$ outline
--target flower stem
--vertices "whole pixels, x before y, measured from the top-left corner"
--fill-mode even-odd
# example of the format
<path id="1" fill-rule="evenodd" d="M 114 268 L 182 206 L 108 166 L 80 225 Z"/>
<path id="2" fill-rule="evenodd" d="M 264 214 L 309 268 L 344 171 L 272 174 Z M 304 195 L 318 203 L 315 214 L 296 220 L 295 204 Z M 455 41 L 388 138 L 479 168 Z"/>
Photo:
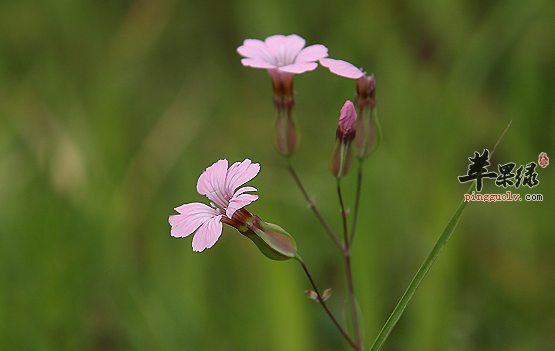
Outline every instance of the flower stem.
<path id="1" fill-rule="evenodd" d="M 331 311 L 326 304 L 324 299 L 320 293 L 306 265 L 300 256 L 296 255 L 295 259 L 299 262 L 307 276 L 314 290 L 317 295 L 319 304 L 322 306 L 334 324 L 342 335 L 354 350 L 360 350 L 360 348 L 357 348 L 357 345 L 351 338 L 334 316 Z"/>
<path id="2" fill-rule="evenodd" d="M 349 237 L 347 223 L 347 215 L 344 204 L 341 187 L 341 178 L 337 178 L 337 189 L 340 207 L 342 216 L 345 245 L 345 249 L 343 253 L 345 265 L 348 294 L 351 311 L 350 311 L 352 319 L 354 335 L 355 335 L 355 350 L 361 350 L 361 337 L 356 306 L 356 300 L 354 292 L 354 287 L 351 264 L 351 242 L 349 241 Z"/>
<path id="3" fill-rule="evenodd" d="M 341 251 L 345 253 L 345 248 L 343 244 L 339 240 L 333 230 L 325 220 L 319 211 L 316 205 L 315 200 L 311 199 L 304 187 L 301 181 L 291 164 L 289 156 L 287 159 L 288 168 L 294 179 L 296 183 L 300 189 L 308 204 L 330 237 Z"/>
<path id="4" fill-rule="evenodd" d="M 350 303 L 353 328 L 355 339 L 355 345 L 354 349 L 358 351 L 363 349 L 362 342 L 360 330 L 356 305 L 356 300 L 354 292 L 354 286 L 353 281 L 351 264 L 350 255 L 350 250 L 344 255 L 346 274 L 347 282 L 349 298 L 350 299 L 349 303 Z"/>
<path id="5" fill-rule="evenodd" d="M 340 207 L 343 226 L 344 238 L 344 245 L 347 250 L 349 250 L 350 245 L 349 240 L 347 224 L 347 215 L 344 204 L 343 199 L 341 187 L 341 178 L 337 178 L 337 189 Z"/>
<path id="6" fill-rule="evenodd" d="M 351 247 L 354 240 L 354 238 L 356 227 L 358 216 L 360 200 L 362 181 L 362 172 L 363 160 L 359 160 L 359 164 L 357 178 L 357 183 L 356 194 L 353 212 L 353 217 L 351 229 L 350 240 L 349 238 L 350 245 Z"/>

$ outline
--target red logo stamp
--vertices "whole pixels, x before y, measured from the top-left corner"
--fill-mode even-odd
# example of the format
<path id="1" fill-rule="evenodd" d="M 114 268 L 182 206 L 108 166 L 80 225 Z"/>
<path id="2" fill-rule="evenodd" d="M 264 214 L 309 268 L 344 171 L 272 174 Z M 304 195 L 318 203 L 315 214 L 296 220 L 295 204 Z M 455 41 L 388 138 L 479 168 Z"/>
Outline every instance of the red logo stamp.
<path id="1" fill-rule="evenodd" d="M 538 162 L 541 167 L 544 168 L 549 164 L 549 160 L 545 152 L 541 152 L 539 156 L 539 160 Z"/>

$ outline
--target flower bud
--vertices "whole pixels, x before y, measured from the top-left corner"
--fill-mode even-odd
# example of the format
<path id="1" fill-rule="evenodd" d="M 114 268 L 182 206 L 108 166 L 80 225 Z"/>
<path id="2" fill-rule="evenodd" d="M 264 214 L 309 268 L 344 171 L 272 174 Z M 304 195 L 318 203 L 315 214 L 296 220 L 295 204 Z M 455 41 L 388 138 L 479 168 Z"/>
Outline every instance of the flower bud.
<path id="1" fill-rule="evenodd" d="M 356 129 L 355 142 L 356 157 L 360 159 L 364 159 L 377 150 L 378 147 L 381 141 L 381 130 L 375 109 L 374 110 L 364 109 L 361 118 L 357 122 Z"/>
<path id="2" fill-rule="evenodd" d="M 286 260 L 296 257 L 297 249 L 296 243 L 292 236 L 279 226 L 271 223 L 266 223 L 256 216 L 255 215 L 255 220 L 248 225 L 248 230 L 242 233 L 254 242 L 262 253 L 267 257 L 274 260 Z"/>
<path id="3" fill-rule="evenodd" d="M 347 100 L 342 108 L 340 113 L 340 117 L 337 130 L 337 137 L 344 139 L 348 139 L 352 140 L 354 136 L 350 135 L 357 119 L 357 114 L 353 103 L 349 100 Z"/>
<path id="4" fill-rule="evenodd" d="M 354 128 L 357 117 L 354 105 L 351 101 L 347 100 L 342 109 L 336 134 L 336 138 L 330 159 L 330 170 L 335 177 L 340 178 L 344 176 L 349 172 L 351 164 L 351 144 L 355 137 L 356 132 Z"/>
<path id="5" fill-rule="evenodd" d="M 296 243 L 292 236 L 279 226 L 271 223 L 267 223 L 263 221 L 257 216 L 251 213 L 243 207 L 235 212 L 231 218 L 223 216 L 221 220 L 225 223 L 230 225 L 235 228 L 241 233 L 253 241 L 264 255 L 271 259 L 278 260 L 285 260 L 296 257 L 297 248 Z"/>
<path id="6" fill-rule="evenodd" d="M 357 158 L 364 159 L 376 150 L 381 140 L 381 130 L 375 108 L 376 102 L 375 89 L 376 83 L 373 75 L 369 76 L 365 75 L 357 80 L 357 90 L 356 103 L 360 117 L 357 121 L 356 125 L 355 148 Z"/>
<path id="7" fill-rule="evenodd" d="M 373 75 L 369 76 L 365 74 L 364 76 L 360 77 L 357 81 L 357 94 L 355 102 L 359 108 L 363 105 L 368 108 L 374 109 L 376 103 L 376 99 L 375 92 L 376 82 Z"/>

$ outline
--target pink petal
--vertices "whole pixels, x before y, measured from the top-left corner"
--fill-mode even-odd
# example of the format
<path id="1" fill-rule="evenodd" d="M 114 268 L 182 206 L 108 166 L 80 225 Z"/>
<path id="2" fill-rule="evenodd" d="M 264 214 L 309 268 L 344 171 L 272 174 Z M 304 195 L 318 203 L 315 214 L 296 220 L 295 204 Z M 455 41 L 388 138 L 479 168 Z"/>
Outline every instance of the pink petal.
<path id="1" fill-rule="evenodd" d="M 304 63 L 293 64 L 281 67 L 279 67 L 279 70 L 290 73 L 298 74 L 313 70 L 317 68 L 318 64 L 315 62 L 302 62 Z"/>
<path id="2" fill-rule="evenodd" d="M 258 199 L 258 195 L 248 194 L 241 194 L 231 199 L 229 205 L 226 210 L 226 216 L 230 218 L 231 218 L 236 211 L 250 204 Z"/>
<path id="3" fill-rule="evenodd" d="M 257 163 L 253 163 L 250 159 L 246 159 L 240 163 L 237 162 L 230 166 L 226 176 L 226 191 L 231 194 L 240 186 L 254 178 L 258 174 L 260 170 L 260 165 Z"/>
<path id="4" fill-rule="evenodd" d="M 240 61 L 244 66 L 249 67 L 267 69 L 277 68 L 274 64 L 259 59 L 251 58 L 244 58 Z"/>
<path id="5" fill-rule="evenodd" d="M 237 52 L 244 57 L 254 58 L 261 59 L 265 60 L 267 58 L 268 52 L 266 48 L 266 44 L 262 41 L 257 39 L 245 39 L 242 45 L 237 48 Z"/>
<path id="6" fill-rule="evenodd" d="M 175 208 L 176 211 L 180 213 L 179 215 L 169 215 L 169 223 L 171 226 L 171 235 L 175 237 L 185 237 L 191 234 L 200 226 L 215 217 L 220 215 L 219 211 L 204 204 L 200 203 L 189 203 Z"/>
<path id="7" fill-rule="evenodd" d="M 323 58 L 319 60 L 321 65 L 325 66 L 325 67 L 329 68 L 332 73 L 348 78 L 357 79 L 363 76 L 364 74 L 360 69 L 348 62 L 341 60 L 334 59 L 328 58 Z"/>
<path id="8" fill-rule="evenodd" d="M 272 68 L 276 67 L 274 63 L 276 60 L 273 54 L 268 49 L 266 43 L 260 40 L 256 39 L 246 39 L 243 45 L 237 48 L 238 53 L 245 57 L 241 62 L 244 66 L 248 66 L 256 68 Z"/>
<path id="9" fill-rule="evenodd" d="M 204 171 L 199 178 L 197 184 L 197 190 L 199 194 L 207 196 L 210 200 L 214 202 L 220 207 L 225 208 L 230 197 L 232 197 L 232 193 L 226 193 L 226 178 L 228 163 L 227 159 L 222 159 L 213 164 Z"/>
<path id="10" fill-rule="evenodd" d="M 226 216 L 231 218 L 235 212 L 239 209 L 248 205 L 258 199 L 258 195 L 248 194 L 242 194 L 246 192 L 257 191 L 257 189 L 253 187 L 248 186 L 239 189 L 233 196 L 229 203 L 229 204 L 226 210 Z"/>
<path id="11" fill-rule="evenodd" d="M 218 240 L 222 233 L 222 225 L 221 221 L 222 215 L 219 215 L 202 224 L 198 230 L 193 238 L 192 245 L 194 251 L 200 252 L 207 248 L 212 247 Z"/>
<path id="12" fill-rule="evenodd" d="M 317 61 L 328 56 L 328 48 L 321 44 L 315 44 L 302 49 L 300 53 L 298 54 L 295 62 L 298 63 L 306 62 Z"/>
<path id="13" fill-rule="evenodd" d="M 234 193 L 233 198 L 234 198 L 239 195 L 244 193 L 247 192 L 257 191 L 257 189 L 253 187 L 249 186 L 248 186 L 241 188 Z"/>
<path id="14" fill-rule="evenodd" d="M 285 45 L 291 48 L 296 48 L 297 53 L 299 51 L 304 47 L 306 43 L 305 39 L 296 34 L 289 34 L 291 35 L 283 36 Z M 270 37 L 266 39 L 266 42 L 268 42 L 268 39 L 272 37 Z M 278 36 L 280 35 L 275 35 Z"/>

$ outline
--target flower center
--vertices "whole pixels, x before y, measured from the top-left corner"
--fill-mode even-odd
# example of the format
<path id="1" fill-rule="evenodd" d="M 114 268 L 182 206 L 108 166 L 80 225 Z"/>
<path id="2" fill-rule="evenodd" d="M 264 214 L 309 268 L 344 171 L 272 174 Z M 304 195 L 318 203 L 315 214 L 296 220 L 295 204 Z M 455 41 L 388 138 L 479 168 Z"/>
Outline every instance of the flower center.
<path id="1" fill-rule="evenodd" d="M 281 67 L 289 65 L 295 63 L 296 58 L 298 54 L 299 53 L 294 53 L 293 55 L 284 48 L 279 48 L 281 49 L 275 52 L 274 60 L 273 64 L 278 67 Z"/>

